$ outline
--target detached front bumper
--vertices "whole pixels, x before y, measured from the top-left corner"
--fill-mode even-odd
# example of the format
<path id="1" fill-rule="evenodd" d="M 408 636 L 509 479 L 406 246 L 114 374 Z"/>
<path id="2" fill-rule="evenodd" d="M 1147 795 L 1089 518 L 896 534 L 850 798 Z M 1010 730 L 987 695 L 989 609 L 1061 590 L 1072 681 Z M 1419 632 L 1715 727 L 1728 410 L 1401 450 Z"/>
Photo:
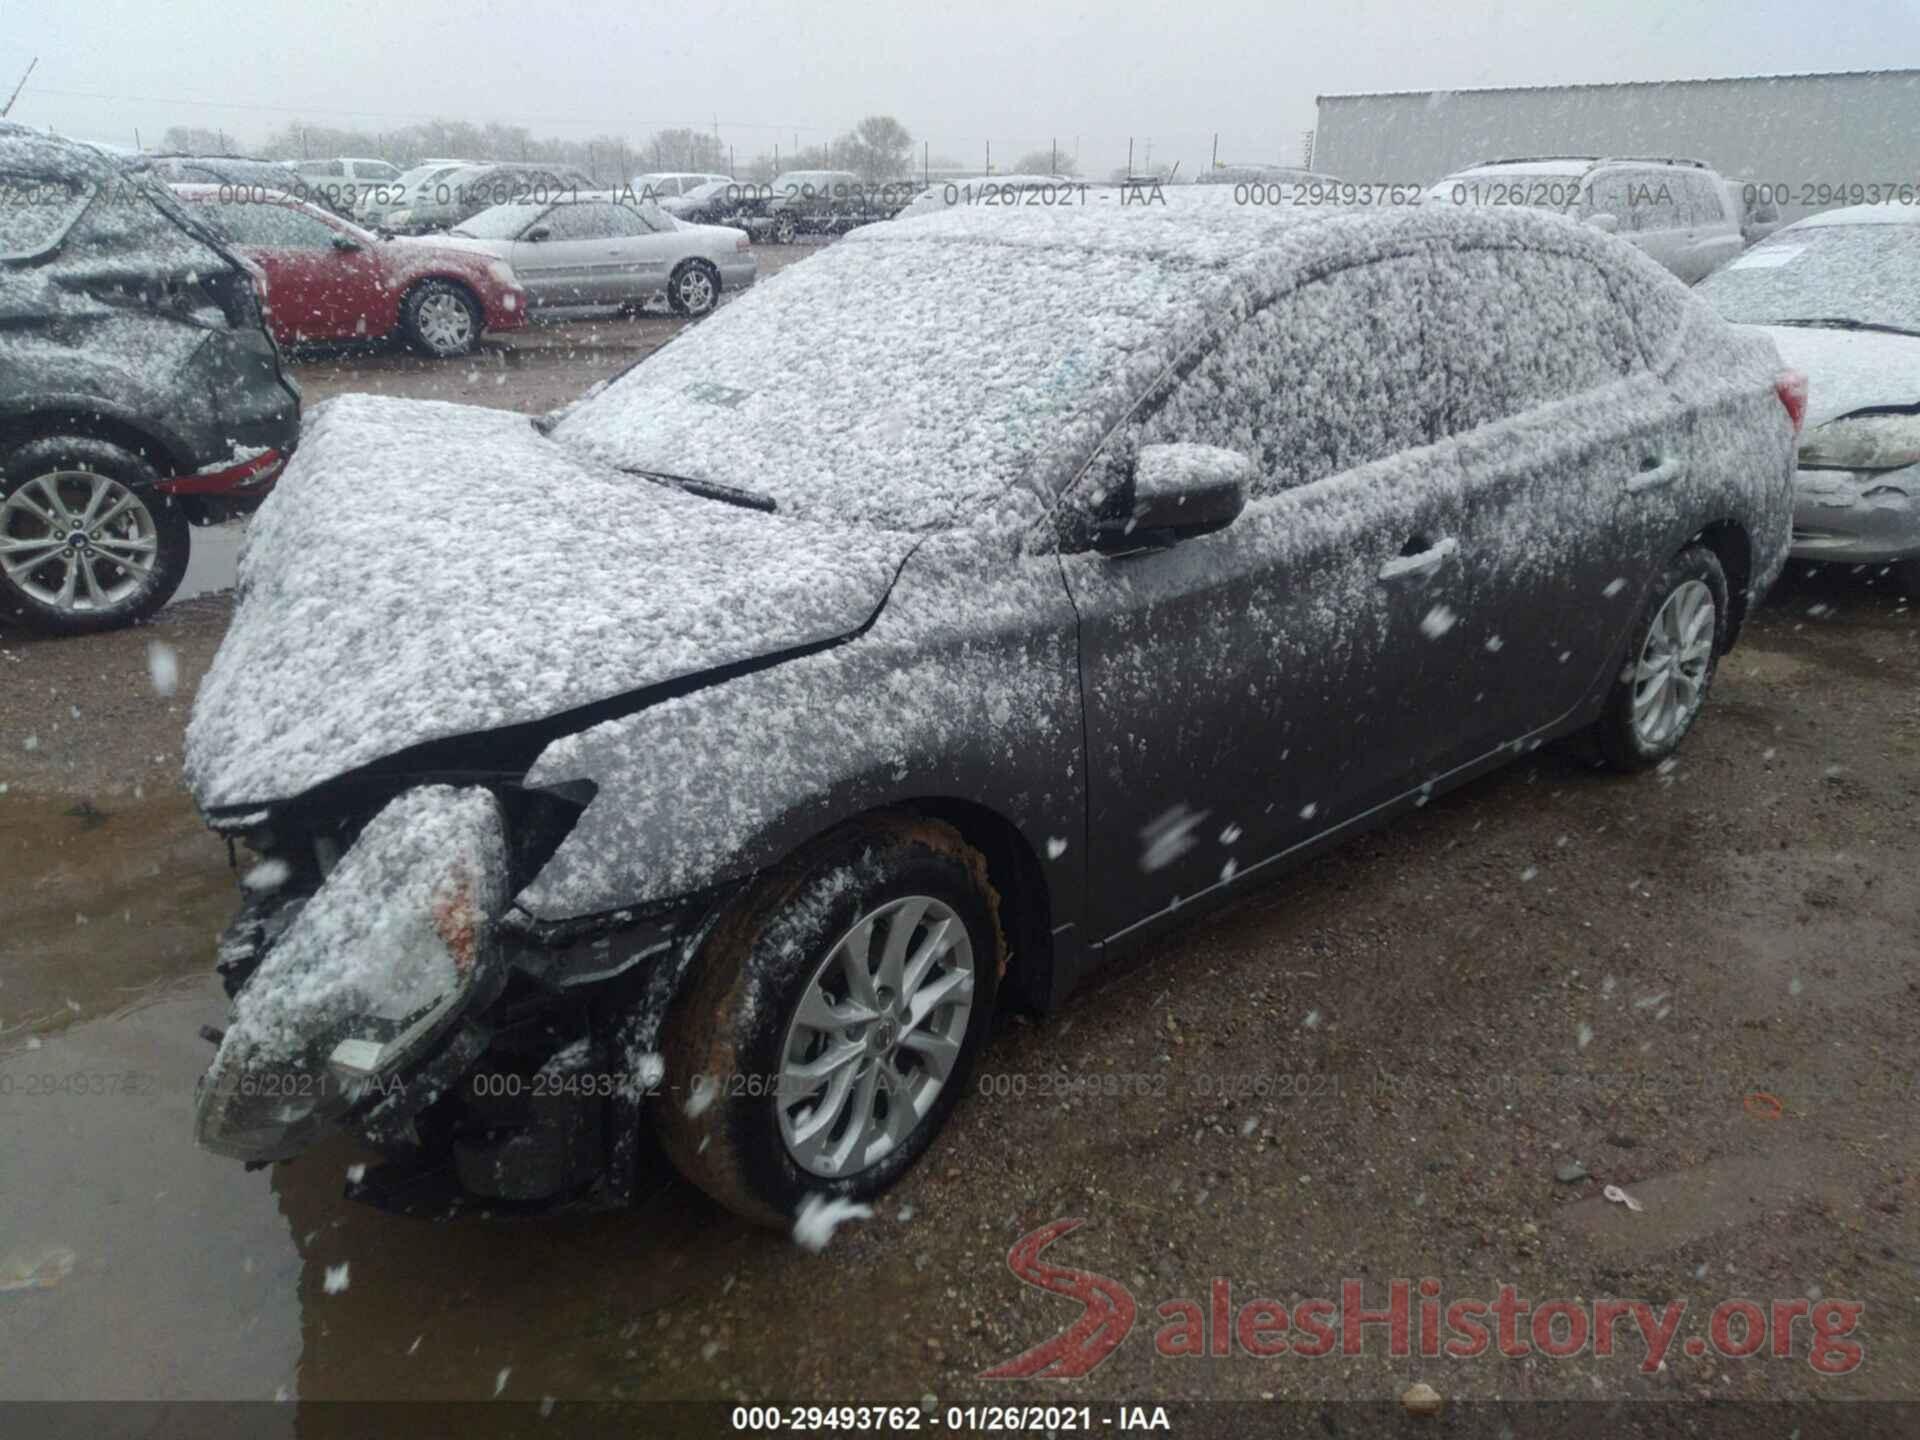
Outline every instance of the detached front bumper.
<path id="1" fill-rule="evenodd" d="M 1920 554 L 1920 465 L 1896 470 L 1798 470 L 1795 479 L 1795 499 L 1791 556 L 1798 560 L 1863 564 L 1886 563 Z"/>

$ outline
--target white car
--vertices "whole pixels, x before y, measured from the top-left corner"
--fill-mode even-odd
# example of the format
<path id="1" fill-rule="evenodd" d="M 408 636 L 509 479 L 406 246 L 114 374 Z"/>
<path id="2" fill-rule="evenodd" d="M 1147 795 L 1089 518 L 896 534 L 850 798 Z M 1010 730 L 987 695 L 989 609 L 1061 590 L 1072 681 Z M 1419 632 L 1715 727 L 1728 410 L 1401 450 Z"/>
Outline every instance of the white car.
<path id="1" fill-rule="evenodd" d="M 745 231 L 728 227 L 680 223 L 651 203 L 635 203 L 617 193 L 582 192 L 555 203 L 543 200 L 496 205 L 469 218 L 433 242 L 486 252 L 509 263 L 536 307 L 616 305 L 634 309 L 662 291 L 676 313 L 698 316 L 711 311 L 725 293 L 750 287 L 757 275 L 757 260 Z"/>
<path id="2" fill-rule="evenodd" d="M 1907 596 L 1920 598 L 1920 206 L 1889 203 L 1826 210 L 1780 230 L 1704 281 L 1696 290 L 1726 319 L 1759 329 L 1773 340 L 1784 360 L 1807 376 L 1808 401 L 1798 459 L 1792 557 L 1894 568 L 1893 578 Z"/>
<path id="3" fill-rule="evenodd" d="M 1744 248 L 1739 208 L 1729 206 L 1725 180 L 1701 161 L 1691 159 L 1575 156 L 1490 161 L 1447 176 L 1427 189 L 1425 203 L 1541 208 L 1572 216 L 1623 238 L 1689 285 L 1703 278 Z"/>
<path id="4" fill-rule="evenodd" d="M 390 181 L 370 184 L 361 190 L 354 208 L 354 217 L 363 224 L 378 225 L 389 215 L 417 203 L 425 204 L 434 185 L 459 170 L 470 168 L 474 162 L 449 158 L 421 162 Z"/>
<path id="5" fill-rule="evenodd" d="M 631 182 L 632 192 L 639 200 L 661 202 L 682 196 L 701 186 L 717 181 L 728 181 L 731 177 L 711 172 L 653 172 L 635 176 Z"/>
<path id="6" fill-rule="evenodd" d="M 1088 182 L 1070 176 L 1037 174 L 979 175 L 945 180 L 923 188 L 900 213 L 898 218 L 905 219 L 936 212 L 959 205 L 1012 206 L 1028 204 L 1074 203 L 1079 193 L 1089 188 Z"/>

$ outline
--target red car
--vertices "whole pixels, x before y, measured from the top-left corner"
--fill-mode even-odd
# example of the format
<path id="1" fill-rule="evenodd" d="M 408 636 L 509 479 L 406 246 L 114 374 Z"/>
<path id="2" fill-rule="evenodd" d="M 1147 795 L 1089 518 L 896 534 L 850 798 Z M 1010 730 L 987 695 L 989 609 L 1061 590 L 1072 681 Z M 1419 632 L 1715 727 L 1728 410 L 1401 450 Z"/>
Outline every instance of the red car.
<path id="1" fill-rule="evenodd" d="M 394 243 L 282 192 L 226 185 L 184 184 L 171 187 L 176 195 L 212 223 L 244 257 L 257 263 L 267 276 L 267 320 L 280 345 L 395 338 L 434 358 L 455 358 L 472 352 L 484 330 L 517 329 L 526 323 L 527 297 L 510 267 L 502 261 L 416 241 Z"/>

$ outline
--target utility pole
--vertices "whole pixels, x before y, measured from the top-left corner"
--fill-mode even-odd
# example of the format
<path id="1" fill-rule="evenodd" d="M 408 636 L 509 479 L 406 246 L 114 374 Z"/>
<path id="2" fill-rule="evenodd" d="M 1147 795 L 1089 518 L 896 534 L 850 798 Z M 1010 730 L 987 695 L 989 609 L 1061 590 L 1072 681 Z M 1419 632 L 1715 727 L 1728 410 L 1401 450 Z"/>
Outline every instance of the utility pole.
<path id="1" fill-rule="evenodd" d="M 1127 169 L 1127 178 L 1131 180 L 1133 173 L 1134 142 L 1132 137 L 1129 138 Z"/>
<path id="2" fill-rule="evenodd" d="M 1056 136 L 1051 143 L 1050 174 L 1058 174 L 1057 153 L 1058 149 Z"/>
<path id="3" fill-rule="evenodd" d="M 37 65 L 37 55 L 30 60 L 28 67 L 15 87 L 4 108 L 0 108 L 0 118 L 4 118 L 10 111 L 25 85 L 27 80 Z"/>
<path id="4" fill-rule="evenodd" d="M 1212 143 L 1212 151 L 1210 163 L 1210 171 L 1217 170 L 1219 166 L 1218 157 L 1218 134 L 1214 131 Z"/>
<path id="5" fill-rule="evenodd" d="M 992 174 L 991 153 L 991 145 L 990 139 L 985 142 L 985 150 L 986 164 L 985 173 L 990 176 Z"/>

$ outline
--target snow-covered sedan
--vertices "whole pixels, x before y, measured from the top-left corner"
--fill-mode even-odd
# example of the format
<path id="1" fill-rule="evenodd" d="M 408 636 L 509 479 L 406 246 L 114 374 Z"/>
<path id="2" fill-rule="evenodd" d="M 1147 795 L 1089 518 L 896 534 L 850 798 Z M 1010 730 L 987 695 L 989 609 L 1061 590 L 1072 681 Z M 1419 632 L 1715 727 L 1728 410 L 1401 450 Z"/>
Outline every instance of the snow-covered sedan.
<path id="1" fill-rule="evenodd" d="M 1697 291 L 1727 319 L 1760 328 L 1809 382 L 1807 429 L 1799 448 L 1792 556 L 1802 560 L 1857 564 L 1885 574 L 1907 595 L 1920 597 L 1920 206 L 1889 203 L 1823 211 L 1779 231 L 1704 281 Z"/>
<path id="2" fill-rule="evenodd" d="M 697 317 L 711 311 L 726 293 L 744 290 L 755 281 L 758 263 L 745 230 L 678 222 L 650 201 L 636 203 L 622 192 L 570 194 L 556 203 L 543 200 L 502 204 L 481 212 L 431 242 L 479 251 L 509 263 L 536 307 L 616 305 L 635 308 L 663 291 L 675 313 Z"/>
<path id="3" fill-rule="evenodd" d="M 189 780 L 212 826 L 250 850 L 243 910 L 220 946 L 233 1009 L 198 1102 L 202 1143 L 246 1160 L 277 1160 L 344 1126 L 390 1153 L 353 1193 L 388 1205 L 622 1203 L 643 1190 L 655 1136 L 677 1168 L 741 1214 L 784 1225 L 817 1197 L 871 1197 L 913 1165 L 961 1098 L 999 1002 L 1049 1008 L 1128 949 L 1553 737 L 1584 731 L 1618 768 L 1658 765 L 1687 735 L 1749 607 L 1785 562 L 1798 394 L 1766 339 L 1736 329 L 1621 241 L 1551 216 L 1412 207 L 1368 213 L 1238 206 L 1226 195 L 1161 206 L 949 211 L 852 233 L 552 417 L 353 395 L 324 406 L 252 533 L 233 624 L 198 694 L 187 737 Z"/>

